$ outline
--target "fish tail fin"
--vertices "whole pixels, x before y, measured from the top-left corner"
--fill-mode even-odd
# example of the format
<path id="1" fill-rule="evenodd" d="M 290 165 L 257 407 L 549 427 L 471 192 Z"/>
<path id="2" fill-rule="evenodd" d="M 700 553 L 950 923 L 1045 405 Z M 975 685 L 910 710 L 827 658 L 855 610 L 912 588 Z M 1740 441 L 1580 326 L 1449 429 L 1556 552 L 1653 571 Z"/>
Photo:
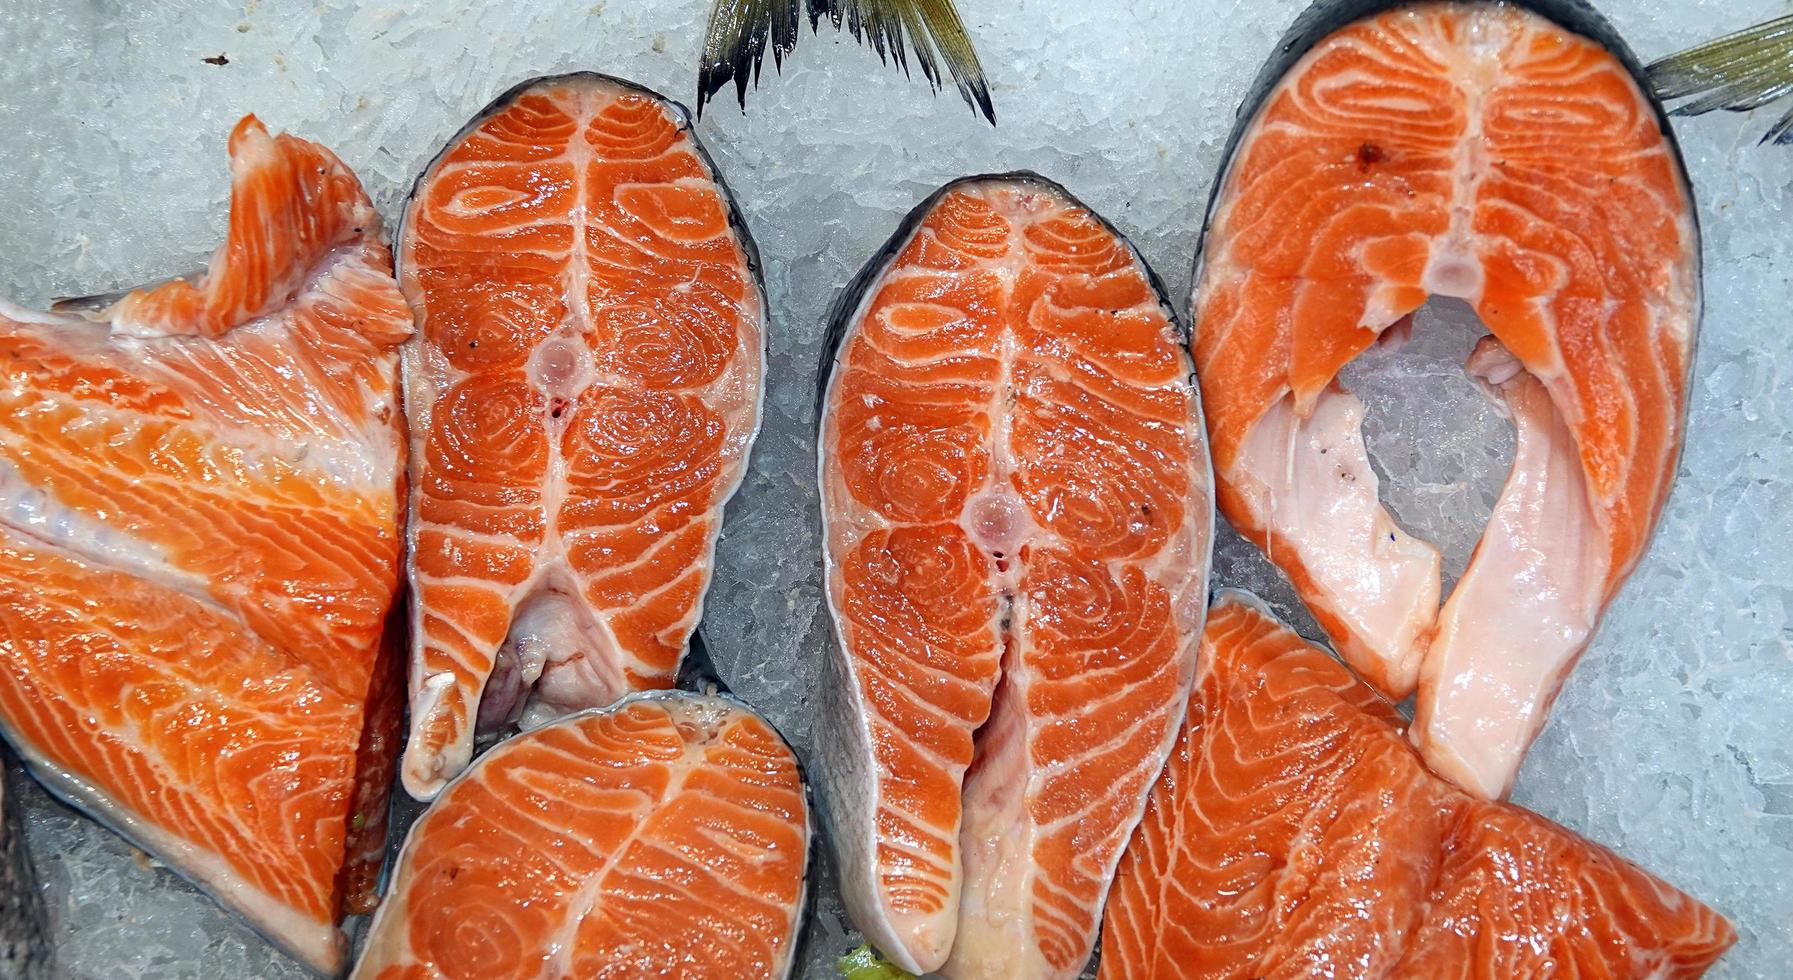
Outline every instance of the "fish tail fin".
<path id="1" fill-rule="evenodd" d="M 765 53 L 770 47 L 776 70 L 781 71 L 784 57 L 794 49 L 798 34 L 800 0 L 716 0 L 707 23 L 699 70 L 697 112 L 700 118 L 706 102 L 732 80 L 740 107 L 744 110 L 749 81 L 757 88 Z"/>
<path id="2" fill-rule="evenodd" d="M 1763 137 L 1761 142 L 1765 144 L 1770 143 L 1780 146 L 1786 146 L 1793 145 L 1793 109 L 1789 109 L 1769 130 Z"/>
<path id="3" fill-rule="evenodd" d="M 1656 92 L 1665 101 L 1688 99 L 1673 110 L 1674 115 L 1693 116 L 1717 110 L 1750 111 L 1793 93 L 1793 15 L 1787 15 L 1656 60 L 1645 69 Z M 1793 113 L 1782 117 L 1763 140 L 1783 144 L 1793 141 Z"/>
<path id="4" fill-rule="evenodd" d="M 938 92 L 949 73 L 967 105 L 994 124 L 995 114 L 989 87 L 972 42 L 952 0 L 807 0 L 806 9 L 812 31 L 818 31 L 824 18 L 874 50 L 882 62 L 893 62 L 908 75 L 910 56 L 932 88 Z M 699 73 L 698 112 L 701 117 L 703 105 L 732 79 L 743 111 L 750 80 L 755 87 L 768 45 L 778 69 L 797 41 L 801 0 L 716 0 L 707 26 Z"/>

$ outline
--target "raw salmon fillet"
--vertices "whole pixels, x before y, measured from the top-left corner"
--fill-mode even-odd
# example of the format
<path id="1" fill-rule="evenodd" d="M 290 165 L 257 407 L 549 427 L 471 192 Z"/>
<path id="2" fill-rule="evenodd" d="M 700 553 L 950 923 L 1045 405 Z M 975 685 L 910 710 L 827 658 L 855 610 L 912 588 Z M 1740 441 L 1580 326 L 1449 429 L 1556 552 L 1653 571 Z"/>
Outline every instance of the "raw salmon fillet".
<path id="1" fill-rule="evenodd" d="M 1221 512 L 1283 568 L 1349 664 L 1395 699 L 1420 690 L 1414 739 L 1434 769 L 1483 797 L 1504 796 L 1564 677 L 1590 640 L 1601 614 L 1641 556 L 1668 493 L 1679 450 L 1699 296 L 1697 220 L 1676 145 L 1631 56 L 1606 24 L 1579 0 L 1404 5 L 1323 2 L 1300 20 L 1248 106 L 1212 206 L 1197 278 L 1194 351 L 1208 409 Z M 1516 422 L 1515 464 L 1468 570 L 1442 608 L 1438 551 L 1397 526 L 1382 505 L 1360 431 L 1365 405 L 1336 381 L 1340 369 L 1433 295 L 1467 299 L 1492 334 L 1465 365 Z"/>
<path id="2" fill-rule="evenodd" d="M 827 589 L 840 641 L 829 661 L 819 762 L 830 827 L 849 912 L 867 936 L 904 969 L 961 978 L 1076 977 L 1089 958 L 1109 877 L 1168 749 L 1187 694 L 1205 601 L 1212 524 L 1208 461 L 1181 328 L 1150 272 L 1123 237 L 1056 185 L 1030 174 L 956 181 L 922 204 L 841 302 L 820 436 Z"/>
<path id="3" fill-rule="evenodd" d="M 700 612 L 724 505 L 743 476 L 761 402 L 765 313 L 753 245 L 681 107 L 633 85 L 590 73 L 536 80 L 505 93 L 457 136 L 420 177 L 404 216 L 398 261 L 402 286 L 415 314 L 419 332 L 404 354 L 412 456 L 410 737 L 403 767 L 405 786 L 427 800 L 468 763 L 475 737 L 612 701 L 629 690 L 669 686 Z"/>
<path id="4" fill-rule="evenodd" d="M 386 679 L 389 613 L 398 587 L 404 450 L 398 410 L 398 347 L 412 329 L 375 211 L 352 173 L 326 149 L 289 135 L 273 137 L 251 116 L 230 135 L 232 188 L 229 236 L 203 277 L 135 291 L 112 304 L 74 303 L 85 315 L 35 313 L 0 304 L 0 727 L 42 782 L 200 885 L 317 970 L 336 973 L 346 950 L 337 924 L 342 912 L 367 908 L 379 859 L 399 714 L 397 685 Z"/>
<path id="5" fill-rule="evenodd" d="M 1175 749 L 1118 871 L 1104 921 L 1101 980 L 1196 980 L 1200 978 L 1390 977 L 1507 979 L 1529 977 L 1671 978 L 1700 976 L 1736 938 L 1725 918 L 1603 848 L 1512 804 L 1477 799 L 1428 772 L 1402 731 L 1402 716 L 1339 663 L 1280 624 L 1248 597 L 1225 592 L 1208 616 L 1196 683 Z"/>
<path id="6" fill-rule="evenodd" d="M 654 692 L 631 696 L 609 709 L 584 712 L 510 739 L 487 753 L 447 787 L 412 829 L 399 859 L 392 889 L 377 915 L 354 976 L 358 980 L 504 980 L 528 978 L 783 978 L 792 970 L 795 936 L 806 896 L 809 820 L 798 761 L 774 728 L 738 702 L 712 695 Z"/>

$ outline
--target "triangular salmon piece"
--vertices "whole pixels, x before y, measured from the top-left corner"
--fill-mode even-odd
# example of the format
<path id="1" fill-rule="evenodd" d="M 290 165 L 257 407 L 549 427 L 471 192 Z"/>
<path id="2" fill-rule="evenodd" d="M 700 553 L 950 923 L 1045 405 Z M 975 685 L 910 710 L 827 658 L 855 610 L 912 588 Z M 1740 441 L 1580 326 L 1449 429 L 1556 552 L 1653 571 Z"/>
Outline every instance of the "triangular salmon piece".
<path id="1" fill-rule="evenodd" d="M 1404 736 L 1400 714 L 1340 663 L 1278 622 L 1251 597 L 1227 592 L 1208 614 L 1195 686 L 1177 745 L 1121 864 L 1105 917 L 1100 978 L 1110 980 L 1334 976 L 1423 978 L 1608 977 L 1698 977 L 1736 941 L 1734 930 L 1721 915 L 1607 850 L 1517 806 L 1476 799 L 1429 772 Z"/>
<path id="2" fill-rule="evenodd" d="M 398 584 L 404 448 L 399 425 L 396 348 L 410 333 L 410 315 L 394 282 L 378 216 L 353 174 L 326 149 L 292 136 L 272 136 L 251 116 L 231 133 L 232 202 L 229 237 L 202 278 L 137 290 L 114 302 L 69 304 L 77 313 L 38 313 L 0 304 L 0 725 L 40 781 L 191 879 L 314 968 L 332 974 L 343 964 L 342 913 L 367 908 L 380 852 L 397 719 L 388 622 Z"/>

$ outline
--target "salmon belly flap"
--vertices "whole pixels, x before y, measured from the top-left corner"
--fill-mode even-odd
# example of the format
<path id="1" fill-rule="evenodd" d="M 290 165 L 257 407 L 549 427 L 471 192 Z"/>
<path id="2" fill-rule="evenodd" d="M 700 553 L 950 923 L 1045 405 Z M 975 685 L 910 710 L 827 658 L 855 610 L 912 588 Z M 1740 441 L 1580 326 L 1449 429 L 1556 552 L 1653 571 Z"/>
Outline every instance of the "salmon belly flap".
<path id="1" fill-rule="evenodd" d="M 1116 876 L 1103 927 L 1101 980 L 1180 980 L 1314 976 L 1423 978 L 1606 977 L 1616 980 L 1699 976 L 1735 942 L 1735 932 L 1721 915 L 1596 844 L 1516 806 L 1475 798 L 1428 771 L 1401 729 L 1406 723 L 1393 707 L 1324 651 L 1305 642 L 1248 596 L 1224 592 L 1208 616 L 1196 681 L 1178 741 Z"/>
<path id="2" fill-rule="evenodd" d="M 1434 769 L 1483 797 L 1505 796 L 1562 680 L 1591 638 L 1602 612 L 1639 559 L 1665 502 L 1679 452 L 1699 297 L 1697 225 L 1679 153 L 1625 46 L 1584 4 L 1540 2 L 1399 4 L 1331 29 L 1311 12 L 1294 33 L 1286 68 L 1247 109 L 1211 208 L 1195 287 L 1193 345 L 1214 447 L 1218 506 L 1231 523 L 1282 567 L 1352 668 L 1391 698 L 1419 693 L 1414 739 Z M 1468 300 L 1490 332 L 1464 367 L 1515 422 L 1515 463 L 1468 570 L 1442 607 L 1439 551 L 1400 528 L 1383 507 L 1360 429 L 1366 406 L 1337 381 L 1339 370 L 1434 295 Z"/>
<path id="3" fill-rule="evenodd" d="M 397 723 L 396 686 L 380 674 L 400 569 L 403 463 L 397 349 L 412 329 L 375 211 L 352 173 L 326 149 L 288 135 L 272 136 L 250 116 L 230 136 L 232 186 L 229 236 L 203 277 L 138 290 L 114 302 L 80 301 L 48 315 L 0 304 L 0 725 L 40 781 L 201 886 L 315 969 L 334 974 L 344 962 L 340 915 L 367 908 L 382 852 L 366 838 L 384 823 Z"/>
<path id="4" fill-rule="evenodd" d="M 745 706 L 722 697 L 671 692 L 631 695 L 611 708 L 587 711 L 513 737 L 485 754 L 443 791 L 413 827 L 399 858 L 389 895 L 374 920 L 353 980 L 498 980 L 572 977 L 785 978 L 793 971 L 797 930 L 804 907 L 810 824 L 797 758 L 774 729 Z"/>
<path id="5" fill-rule="evenodd" d="M 829 736 L 817 749 L 822 796 L 849 912 L 883 954 L 906 969 L 955 977 L 1076 977 L 1089 959 L 1110 874 L 1168 749 L 1191 675 L 1205 598 L 1211 531 L 1209 473 L 1198 403 L 1175 317 L 1142 261 L 1122 237 L 1058 186 L 1030 174 L 956 181 L 922 204 L 838 307 L 832 372 L 823 396 L 820 447 L 827 589 L 840 640 L 827 665 L 822 711 Z"/>
<path id="6" fill-rule="evenodd" d="M 622 81 L 583 73 L 528 82 L 501 97 L 455 138 L 420 178 L 405 212 L 399 247 L 400 280 L 419 327 L 404 355 L 412 453 L 410 736 L 402 776 L 411 794 L 427 800 L 468 763 L 476 738 L 611 702 L 631 690 L 669 686 L 700 614 L 723 506 L 744 473 L 761 401 L 765 311 L 752 244 L 680 107 Z"/>

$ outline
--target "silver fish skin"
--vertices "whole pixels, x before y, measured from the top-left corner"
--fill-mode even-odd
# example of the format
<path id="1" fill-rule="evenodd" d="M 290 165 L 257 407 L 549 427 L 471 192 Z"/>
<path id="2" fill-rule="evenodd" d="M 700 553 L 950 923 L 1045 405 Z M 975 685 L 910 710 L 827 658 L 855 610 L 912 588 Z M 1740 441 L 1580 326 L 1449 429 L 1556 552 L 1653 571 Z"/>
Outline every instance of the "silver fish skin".
<path id="1" fill-rule="evenodd" d="M 27 852 L 15 786 L 17 778 L 9 765 L 0 774 L 0 976 L 14 980 L 47 980 L 56 975 L 46 916 L 40 898 L 38 883 Z"/>

